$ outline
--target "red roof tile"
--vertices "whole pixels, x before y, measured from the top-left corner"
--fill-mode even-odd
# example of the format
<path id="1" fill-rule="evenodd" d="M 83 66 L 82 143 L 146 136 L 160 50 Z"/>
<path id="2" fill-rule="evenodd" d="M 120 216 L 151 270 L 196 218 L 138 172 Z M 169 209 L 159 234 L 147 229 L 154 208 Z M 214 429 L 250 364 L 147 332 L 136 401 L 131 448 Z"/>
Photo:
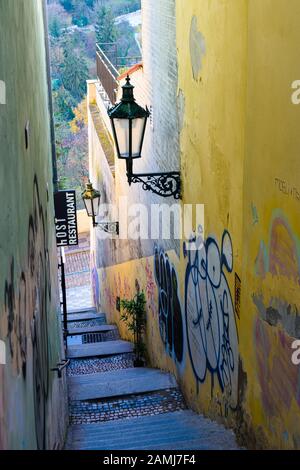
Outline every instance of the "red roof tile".
<path id="1" fill-rule="evenodd" d="M 131 67 L 123 73 L 117 77 L 117 81 L 118 79 L 119 81 L 125 78 L 126 78 L 127 75 L 131 75 L 132 74 L 141 68 L 143 68 L 143 64 L 142 63 L 138 63 Z"/>

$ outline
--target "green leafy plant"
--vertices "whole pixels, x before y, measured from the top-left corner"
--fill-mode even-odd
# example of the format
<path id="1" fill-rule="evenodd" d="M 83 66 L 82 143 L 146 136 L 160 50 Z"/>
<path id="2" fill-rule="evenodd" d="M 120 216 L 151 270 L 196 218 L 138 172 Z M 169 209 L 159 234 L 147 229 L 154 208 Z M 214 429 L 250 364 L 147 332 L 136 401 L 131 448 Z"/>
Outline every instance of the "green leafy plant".
<path id="1" fill-rule="evenodd" d="M 145 361 L 146 347 L 143 340 L 143 336 L 146 328 L 146 301 L 144 291 L 136 294 L 133 298 L 129 300 L 125 299 L 121 300 L 122 313 L 120 319 L 125 322 L 129 331 L 133 334 L 134 340 L 134 347 L 135 359 L 134 364 L 136 367 L 145 365 Z"/>

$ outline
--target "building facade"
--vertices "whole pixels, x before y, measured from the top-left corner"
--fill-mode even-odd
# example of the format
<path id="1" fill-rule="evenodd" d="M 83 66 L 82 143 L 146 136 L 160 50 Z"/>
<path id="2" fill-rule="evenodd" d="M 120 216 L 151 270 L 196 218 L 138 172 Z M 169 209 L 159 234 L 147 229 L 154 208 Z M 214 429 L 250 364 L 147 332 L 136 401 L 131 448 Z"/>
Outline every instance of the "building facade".
<path id="1" fill-rule="evenodd" d="M 0 78 L 1 84 L 0 117 L 0 194 L 2 202 L 0 240 L 0 340 L 1 347 L 0 380 L 0 449 L 55 449 L 63 447 L 67 422 L 67 400 L 65 375 L 61 380 L 52 370 L 65 356 L 62 342 L 54 222 L 52 148 L 46 38 L 45 5 L 43 0 L 0 0 Z"/>
<path id="2" fill-rule="evenodd" d="M 299 61 L 296 45 L 299 41 L 300 6 L 298 0 L 290 0 L 288 8 L 284 0 L 267 1 L 175 0 L 143 0 L 142 5 L 143 28 L 142 33 L 143 63 L 129 70 L 138 103 L 151 109 L 151 121 L 146 133 L 142 159 L 133 163 L 135 172 L 181 171 L 182 187 L 181 210 L 187 205 L 204 204 L 204 236 L 198 229 L 196 217 L 192 216 L 192 231 L 179 240 L 175 237 L 129 240 L 121 235 L 105 241 L 97 228 L 93 230 L 92 245 L 94 301 L 111 321 L 118 323 L 123 337 L 130 337 L 121 321 L 117 298 L 130 298 L 135 294 L 137 286 L 145 292 L 147 301 L 147 348 L 150 365 L 174 372 L 190 407 L 222 421 L 236 431 L 241 443 L 252 448 L 300 448 L 299 418 L 300 414 L 299 389 L 300 367 L 293 358 L 295 342 L 300 336 L 299 324 L 300 230 L 298 213 L 300 194 L 297 180 L 300 170 L 298 151 L 300 143 L 300 108 L 292 98 L 299 75 Z M 89 82 L 89 117 L 90 173 L 93 184 L 101 189 L 103 202 L 116 204 L 115 214 L 102 214 L 120 221 L 120 231 L 129 222 L 140 224 L 123 207 L 125 197 L 129 207 L 140 202 L 150 211 L 153 204 L 165 203 L 169 208 L 175 201 L 161 198 L 143 190 L 137 183 L 128 187 L 124 162 L 116 159 L 100 75 L 100 80 Z M 121 75 L 117 80 L 122 86 L 125 77 Z"/>

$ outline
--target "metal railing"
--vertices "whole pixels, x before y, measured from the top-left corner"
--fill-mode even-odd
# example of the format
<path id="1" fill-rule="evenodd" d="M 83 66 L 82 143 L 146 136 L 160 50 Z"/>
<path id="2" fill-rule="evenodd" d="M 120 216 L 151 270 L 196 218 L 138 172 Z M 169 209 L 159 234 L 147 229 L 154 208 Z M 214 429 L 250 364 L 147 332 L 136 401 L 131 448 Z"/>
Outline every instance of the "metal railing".
<path id="1" fill-rule="evenodd" d="M 61 292 L 62 296 L 62 300 L 60 303 L 62 307 L 63 313 L 63 329 L 65 344 L 67 345 L 66 343 L 68 331 L 67 314 L 67 308 L 66 289 L 65 268 L 65 257 L 64 250 L 62 247 L 60 250 L 60 262 L 58 266 L 60 269 Z"/>
<path id="2" fill-rule="evenodd" d="M 118 56 L 117 45 L 114 43 L 101 43 L 96 45 L 97 69 L 97 75 L 100 82 L 110 101 L 113 106 L 116 102 L 117 91 L 119 83 L 117 79 L 122 69 L 130 67 L 140 62 L 141 62 L 141 56 L 134 56 L 126 57 Z"/>
<path id="3" fill-rule="evenodd" d="M 97 76 L 112 105 L 116 104 L 116 100 L 118 84 L 117 78 L 119 74 L 117 70 L 111 62 L 107 56 L 97 43 L 96 57 L 97 67 Z"/>
<path id="4" fill-rule="evenodd" d="M 118 70 L 122 68 L 129 68 L 141 62 L 141 56 L 126 56 L 128 57 L 117 56 L 116 61 Z"/>

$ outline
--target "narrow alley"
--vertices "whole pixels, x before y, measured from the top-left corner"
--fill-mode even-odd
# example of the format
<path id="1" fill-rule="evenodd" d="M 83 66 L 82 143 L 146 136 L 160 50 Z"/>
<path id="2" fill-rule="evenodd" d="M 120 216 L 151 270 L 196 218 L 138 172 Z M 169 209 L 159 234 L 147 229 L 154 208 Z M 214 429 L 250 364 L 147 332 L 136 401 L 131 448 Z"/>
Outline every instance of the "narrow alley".
<path id="1" fill-rule="evenodd" d="M 195 449 L 200 450 L 237 450 L 238 446 L 233 432 L 214 422 L 189 410 L 174 376 L 170 373 L 148 367 L 134 367 L 134 346 L 131 342 L 121 340 L 118 328 L 115 324 L 107 324 L 105 313 L 98 312 L 92 304 L 92 292 L 89 273 L 90 269 L 89 261 L 85 254 L 89 252 L 90 244 L 89 233 L 79 226 L 79 245 L 73 248 L 65 250 L 66 260 L 65 264 L 68 331 L 66 358 L 70 360 L 67 367 L 69 425 L 65 450 L 165 450 Z"/>
<path id="2" fill-rule="evenodd" d="M 300 0 L 54 0 L 0 0 L 0 457 L 18 455 L 20 464 L 36 459 L 78 465 L 109 464 L 115 456 L 132 457 L 131 468 L 147 463 L 200 465 L 238 461 L 252 465 L 266 452 L 267 464 L 288 464 L 300 447 L 300 53 Z"/>
<path id="3" fill-rule="evenodd" d="M 156 369 L 133 367 L 133 347 L 131 343 L 120 340 L 117 327 L 106 323 L 105 314 L 98 314 L 94 308 L 88 308 L 69 311 L 69 335 L 67 357 L 71 359 L 68 368 L 69 417 L 70 421 L 66 449 L 73 450 L 143 450 L 160 449 L 234 450 L 238 449 L 233 432 L 216 423 L 197 414 L 188 409 L 173 375 Z"/>

